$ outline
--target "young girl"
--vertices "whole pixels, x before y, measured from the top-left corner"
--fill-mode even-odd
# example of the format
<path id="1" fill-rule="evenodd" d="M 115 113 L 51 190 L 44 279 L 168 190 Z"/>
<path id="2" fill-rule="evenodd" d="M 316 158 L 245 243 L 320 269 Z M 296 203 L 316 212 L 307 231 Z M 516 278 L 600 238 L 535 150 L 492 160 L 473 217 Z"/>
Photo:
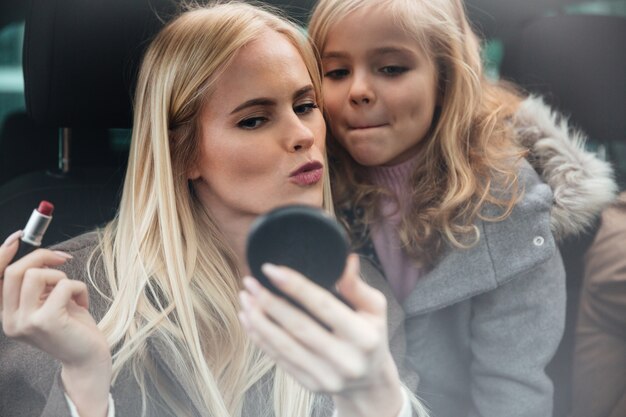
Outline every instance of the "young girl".
<path id="1" fill-rule="evenodd" d="M 266 264 L 265 272 L 274 284 L 307 308 L 315 319 L 261 287 L 249 274 L 244 251 L 246 232 L 258 215 L 280 205 L 295 203 L 331 208 L 325 159 L 325 125 L 318 103 L 321 81 L 313 51 L 298 28 L 269 13 L 241 2 L 190 10 L 166 26 L 151 43 L 141 66 L 136 93 L 134 128 L 128 169 L 118 216 L 102 231 L 81 236 L 59 246 L 57 251 L 41 249 L 11 263 L 20 233 L 13 234 L 0 249 L 3 331 L 0 340 L 0 416 L 144 416 L 281 417 L 330 416 L 334 409 L 338 417 L 392 417 L 411 415 L 387 339 L 388 331 L 399 363 L 404 346 L 399 306 L 389 303 L 389 328 L 385 296 L 359 279 L 359 259 L 351 256 L 338 288 L 354 310 L 292 270 Z M 384 290 L 384 280 L 363 262 L 363 276 Z"/>
<path id="2" fill-rule="evenodd" d="M 405 311 L 409 361 L 420 376 L 418 392 L 437 417 L 482 416 L 549 417 L 552 409 L 552 383 L 543 370 L 556 350 L 563 331 L 565 311 L 565 274 L 555 239 L 582 230 L 612 197 L 615 190 L 608 166 L 584 151 L 579 137 L 570 138 L 567 126 L 558 120 L 538 98 L 525 99 L 512 88 L 487 81 L 482 72 L 478 37 L 473 33 L 460 0 L 320 0 L 311 17 L 309 32 L 321 56 L 325 109 L 330 132 L 331 178 L 337 211 L 343 216 L 361 253 L 370 256 L 383 272 Z"/>

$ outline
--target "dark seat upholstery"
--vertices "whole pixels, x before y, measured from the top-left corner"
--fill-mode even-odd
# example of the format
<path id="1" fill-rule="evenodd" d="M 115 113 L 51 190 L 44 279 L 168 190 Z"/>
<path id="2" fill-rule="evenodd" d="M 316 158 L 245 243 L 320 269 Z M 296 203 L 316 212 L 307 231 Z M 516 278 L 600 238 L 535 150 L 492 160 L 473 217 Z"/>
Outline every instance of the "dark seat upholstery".
<path id="1" fill-rule="evenodd" d="M 571 123 L 584 131 L 595 143 L 605 145 L 610 151 L 615 143 L 623 143 L 626 139 L 626 18 L 614 16 L 569 15 L 537 18 L 531 21 L 505 47 L 505 54 L 501 70 L 503 78 L 512 79 L 529 91 L 544 95 L 548 102 L 570 118 Z M 565 335 L 557 353 L 548 370 L 555 383 L 555 417 L 563 417 L 568 414 L 571 396 L 571 371 L 574 331 L 583 271 L 583 257 L 595 234 L 595 229 L 586 234 L 564 241 L 561 248 L 567 274 L 568 305 Z M 609 159 L 616 157 L 609 152 Z"/>
<path id="2" fill-rule="evenodd" d="M 69 172 L 55 170 L 56 163 L 31 161 L 38 170 L 15 177 L 0 185 L 0 237 L 24 226 L 31 212 L 43 198 L 56 205 L 54 219 L 44 239 L 44 245 L 49 245 L 101 225 L 112 218 L 118 204 L 124 169 L 124 158 L 112 150 L 108 127 L 131 128 L 131 100 L 135 76 L 142 53 L 149 40 L 162 26 L 162 19 L 172 15 L 176 6 L 173 2 L 164 0 L 111 0 L 103 2 L 76 0 L 32 0 L 26 19 L 23 61 L 27 115 L 16 115 L 4 129 L 3 140 L 16 142 L 3 144 L 3 158 L 10 158 L 14 164 L 21 164 L 29 152 L 39 155 L 44 148 L 47 158 L 57 153 L 58 129 L 70 128 L 72 133 L 68 151 L 70 159 Z"/>
<path id="3" fill-rule="evenodd" d="M 34 122 L 25 112 L 19 111 L 9 115 L 0 127 L 0 186 L 16 176 L 43 169 L 52 169 L 56 166 L 57 132 L 55 128 L 48 126 L 43 126 Z"/>

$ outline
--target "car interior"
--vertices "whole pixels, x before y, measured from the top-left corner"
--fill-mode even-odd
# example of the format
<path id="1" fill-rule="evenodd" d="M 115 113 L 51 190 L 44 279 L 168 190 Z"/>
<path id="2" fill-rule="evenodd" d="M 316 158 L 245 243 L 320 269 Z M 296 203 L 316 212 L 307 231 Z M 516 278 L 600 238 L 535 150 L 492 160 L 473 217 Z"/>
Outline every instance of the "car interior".
<path id="1" fill-rule="evenodd" d="M 119 200 L 131 133 L 133 88 L 141 56 L 150 39 L 177 10 L 176 0 L 111 0 L 98 2 L 81 0 L 1 0 L 0 5 L 0 220 L 0 236 L 6 236 L 24 225 L 42 198 L 55 204 L 54 218 L 43 243 L 48 246 L 104 224 L 114 216 Z M 626 0 L 598 1 L 550 0 L 466 0 L 466 7 L 478 31 L 485 39 L 485 65 L 491 77 L 514 81 L 529 92 L 543 95 L 548 102 L 569 118 L 570 122 L 589 136 L 588 147 L 613 165 L 621 191 L 626 187 Z M 562 243 L 561 248 L 567 273 L 568 306 L 566 332 L 560 347 L 547 371 L 555 382 L 555 417 L 565 417 L 569 411 L 573 333 L 583 269 L 583 256 L 594 235 L 594 229 L 585 234 Z M 314 0 L 269 1 L 304 25 Z"/>

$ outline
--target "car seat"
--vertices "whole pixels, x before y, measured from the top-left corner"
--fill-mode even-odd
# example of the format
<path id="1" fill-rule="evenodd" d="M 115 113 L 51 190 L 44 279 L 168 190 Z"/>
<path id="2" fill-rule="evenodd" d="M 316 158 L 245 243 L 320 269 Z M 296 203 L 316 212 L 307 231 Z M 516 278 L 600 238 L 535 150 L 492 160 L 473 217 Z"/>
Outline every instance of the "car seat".
<path id="1" fill-rule="evenodd" d="M 121 0 L 95 1 L 73 0 L 31 0 L 26 18 L 23 58 L 26 105 L 29 117 L 19 116 L 3 140 L 20 141 L 31 139 L 21 147 L 31 147 L 30 153 L 37 155 L 44 149 L 58 145 L 58 168 L 33 171 L 15 177 L 0 185 L 0 236 L 8 236 L 11 232 L 24 227 L 32 210 L 43 200 L 51 201 L 56 207 L 53 220 L 44 239 L 44 245 L 49 245 L 94 228 L 112 219 L 117 208 L 125 166 L 125 153 L 111 147 L 112 137 L 110 128 L 131 128 L 131 102 L 135 75 L 145 46 L 176 8 L 176 3 L 164 0 L 147 0 L 133 1 Z M 3 158 L 15 158 L 15 163 L 27 163 L 28 150 L 19 154 L 16 150 L 20 145 L 16 143 L 13 147 L 3 145 L 3 149 L 14 149 L 8 153 L 3 153 Z"/>

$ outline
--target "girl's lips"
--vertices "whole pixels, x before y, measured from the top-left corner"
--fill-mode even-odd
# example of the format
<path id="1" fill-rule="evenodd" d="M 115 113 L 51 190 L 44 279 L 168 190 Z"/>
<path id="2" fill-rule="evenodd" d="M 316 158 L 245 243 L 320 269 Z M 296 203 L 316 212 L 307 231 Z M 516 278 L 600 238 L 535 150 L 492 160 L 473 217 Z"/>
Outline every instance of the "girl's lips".
<path id="1" fill-rule="evenodd" d="M 352 126 L 348 126 L 349 130 L 361 130 L 372 129 L 382 127 L 388 125 L 384 123 L 382 124 L 362 125 Z"/>

